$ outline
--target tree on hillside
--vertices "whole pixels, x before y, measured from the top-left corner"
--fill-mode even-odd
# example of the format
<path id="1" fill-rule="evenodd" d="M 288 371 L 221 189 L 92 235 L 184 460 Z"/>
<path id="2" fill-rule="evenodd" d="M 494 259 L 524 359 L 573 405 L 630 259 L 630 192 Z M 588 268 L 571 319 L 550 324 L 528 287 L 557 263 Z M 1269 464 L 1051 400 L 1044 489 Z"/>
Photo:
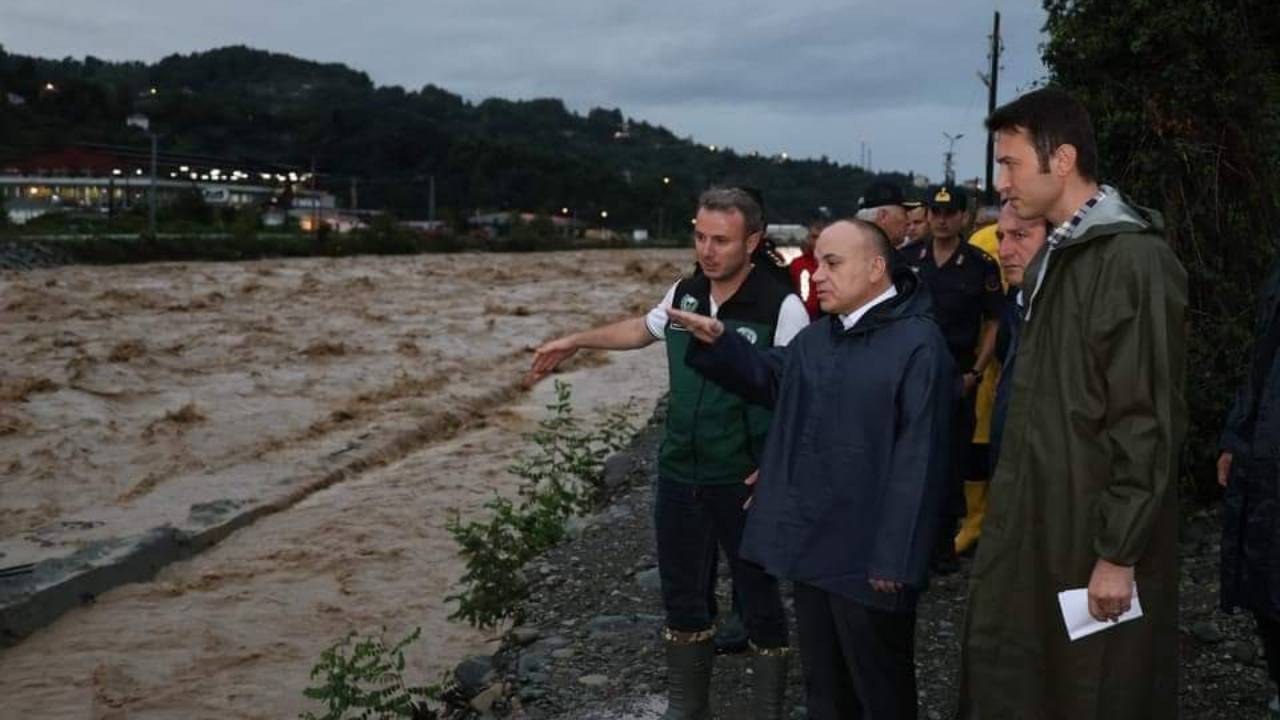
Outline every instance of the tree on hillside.
<path id="1" fill-rule="evenodd" d="M 1275 252 L 1280 223 L 1280 17 L 1272 0 L 1175 0 L 1123 3 L 1106 0 L 1046 0 L 1048 41 L 1043 52 L 1054 82 L 1076 93 L 1090 110 L 1098 136 L 1102 176 L 1141 203 L 1164 213 L 1168 238 L 1189 272 L 1191 325 L 1187 387 L 1191 424 L 1183 471 L 1203 490 L 1212 487 L 1216 439 L 1230 395 L 1245 367 L 1254 295 Z"/>
<path id="2" fill-rule="evenodd" d="M 345 200 L 357 184 L 361 207 L 393 210 L 400 218 L 426 217 L 433 178 L 437 212 L 465 217 L 478 210 L 517 210 L 546 214 L 595 215 L 605 209 L 618 227 L 647 227 L 655 234 L 661 217 L 667 229 L 678 227 L 672 219 L 691 217 L 698 193 L 711 184 L 735 177 L 765 190 L 771 221 L 804 223 L 820 205 L 839 215 L 853 214 L 861 190 L 876 177 L 855 168 L 816 160 L 782 160 L 723 151 L 677 137 L 667 129 L 625 116 L 620 109 L 595 109 L 583 114 L 571 112 L 557 99 L 470 101 L 430 84 L 413 93 L 399 87 L 375 87 L 364 72 L 238 46 L 165 58 L 156 64 L 110 62 L 95 58 L 52 60 L 0 53 L 0 89 L 19 93 L 33 101 L 0 111 L 0 163 L 74 143 L 95 142 L 141 147 L 146 139 L 125 127 L 124 118 L 133 111 L 145 112 L 161 133 L 162 152 L 241 158 L 284 166 L 317 168 L 319 186 Z M 40 98 L 38 90 L 52 82 L 59 91 Z M 889 174 L 884 178 L 906 185 L 905 175 Z"/>

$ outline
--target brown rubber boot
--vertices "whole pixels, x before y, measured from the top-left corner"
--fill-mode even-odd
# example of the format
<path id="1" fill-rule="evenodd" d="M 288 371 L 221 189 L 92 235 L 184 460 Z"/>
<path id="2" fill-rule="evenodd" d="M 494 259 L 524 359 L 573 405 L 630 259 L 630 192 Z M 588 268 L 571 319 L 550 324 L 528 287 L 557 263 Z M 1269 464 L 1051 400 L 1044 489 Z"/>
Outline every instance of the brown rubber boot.
<path id="1" fill-rule="evenodd" d="M 668 708 L 661 720 L 706 720 L 710 719 L 709 690 L 715 651 L 712 629 L 699 633 L 683 633 L 668 629 L 663 630 L 662 635 L 666 651 L 668 674 Z"/>
<path id="2" fill-rule="evenodd" d="M 753 720 L 782 720 L 787 717 L 785 700 L 787 684 L 787 676 L 790 657 L 790 649 L 786 647 L 763 649 L 757 648 L 752 660 L 753 676 L 752 698 L 753 712 Z"/>

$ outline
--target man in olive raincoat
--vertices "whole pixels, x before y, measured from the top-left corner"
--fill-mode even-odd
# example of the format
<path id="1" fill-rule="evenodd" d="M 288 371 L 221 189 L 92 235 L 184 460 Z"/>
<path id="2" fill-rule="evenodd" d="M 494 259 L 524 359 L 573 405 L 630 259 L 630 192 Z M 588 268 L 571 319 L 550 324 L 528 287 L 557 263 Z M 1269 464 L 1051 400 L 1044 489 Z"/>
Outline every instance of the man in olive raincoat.
<path id="1" fill-rule="evenodd" d="M 1046 87 L 998 109 L 986 122 L 995 135 L 1000 191 L 1020 218 L 1046 216 L 1055 230 L 1028 266 L 1021 297 L 1023 318 L 1002 445 L 991 484 L 988 514 L 972 572 L 962 663 L 961 716 L 984 720 L 1175 718 L 1177 713 L 1177 460 L 1187 421 L 1184 397 L 1186 275 L 1163 237 L 1160 216 L 1127 203 L 1116 189 L 1096 183 L 1096 147 L 1088 115 L 1074 97 Z M 1136 593 L 1144 615 L 1071 642 L 1058 603 L 1058 592 L 1087 587 L 1089 612 L 1096 620 L 1115 621 L 1130 608 Z"/>

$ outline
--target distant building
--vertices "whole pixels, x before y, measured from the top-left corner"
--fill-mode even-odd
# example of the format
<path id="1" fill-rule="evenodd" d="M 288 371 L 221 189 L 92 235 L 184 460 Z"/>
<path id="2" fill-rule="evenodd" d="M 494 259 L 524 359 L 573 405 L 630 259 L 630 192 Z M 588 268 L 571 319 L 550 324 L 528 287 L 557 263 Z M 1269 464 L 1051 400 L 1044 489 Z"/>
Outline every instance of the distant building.
<path id="1" fill-rule="evenodd" d="M 264 228 L 279 228 L 284 226 L 288 216 L 284 211 L 277 208 L 269 208 L 261 214 L 261 222 Z"/>
<path id="2" fill-rule="evenodd" d="M 104 211 L 146 204 L 150 186 L 150 149 L 82 145 L 30 156 L 0 168 L 0 199 L 13 221 L 20 223 L 32 218 L 33 207 L 43 207 L 42 212 L 71 209 Z M 298 186 L 309 177 L 286 167 L 193 155 L 157 154 L 156 202 L 167 205 L 186 193 L 199 192 L 207 204 L 222 207 L 289 205 L 306 211 L 335 209 L 337 203 L 331 194 Z"/>
<path id="3" fill-rule="evenodd" d="M 515 220 L 527 224 L 541 217 L 549 221 L 558 231 L 567 235 L 576 233 L 587 225 L 583 221 L 560 214 L 552 215 L 541 215 L 529 212 L 501 211 L 500 212 L 482 213 L 477 212 L 468 218 L 467 223 L 470 227 L 477 228 L 489 237 L 497 237 L 507 234 Z"/>
<path id="4" fill-rule="evenodd" d="M 607 228 L 589 228 L 584 231 L 583 236 L 587 241 L 598 242 L 618 242 L 621 238 L 617 232 Z"/>
<path id="5" fill-rule="evenodd" d="M 139 128 L 145 132 L 149 132 L 150 121 L 148 116 L 141 114 L 131 114 L 126 119 L 126 124 L 127 126 Z"/>
<path id="6" fill-rule="evenodd" d="M 4 207 L 10 221 L 15 224 L 20 225 L 47 213 L 49 209 L 47 204 L 21 199 L 16 199 L 5 203 Z"/>
<path id="7" fill-rule="evenodd" d="M 425 221 L 402 221 L 399 223 L 402 227 L 427 233 L 433 233 L 446 232 L 449 228 L 446 222 L 438 220 L 429 220 Z"/>
<path id="8" fill-rule="evenodd" d="M 781 245 L 800 245 L 808 234 L 808 227 L 801 224 L 769 224 L 766 228 L 766 236 Z"/>
<path id="9" fill-rule="evenodd" d="M 26 99 L 20 95 L 11 92 L 7 92 L 6 95 L 7 104 L 16 106 L 26 105 Z"/>

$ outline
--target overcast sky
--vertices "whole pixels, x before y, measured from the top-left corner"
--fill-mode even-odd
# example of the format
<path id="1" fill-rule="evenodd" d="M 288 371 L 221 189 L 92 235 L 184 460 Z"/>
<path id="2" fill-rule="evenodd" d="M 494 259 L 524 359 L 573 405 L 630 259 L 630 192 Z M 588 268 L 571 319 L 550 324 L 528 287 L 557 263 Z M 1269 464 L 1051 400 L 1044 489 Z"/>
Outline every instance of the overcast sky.
<path id="1" fill-rule="evenodd" d="M 965 135 L 957 144 L 957 175 L 970 178 L 983 174 L 986 91 L 976 73 L 985 70 L 993 10 L 1000 9 L 1005 50 L 1000 81 L 1000 102 L 1010 99 L 1046 75 L 1038 53 L 1044 16 L 1039 0 L 926 2 L 922 0 L 792 0 L 788 2 L 549 0 L 522 3 L 515 0 L 133 0 L 4 0 L 0 13 L 0 43 L 10 52 L 42 56 L 154 61 L 164 56 L 238 44 L 319 60 L 341 62 L 368 73 L 375 82 L 416 89 L 430 82 L 471 99 L 559 97 L 573 110 L 616 106 L 627 116 L 664 125 L 680 135 L 738 150 L 858 162 L 863 140 L 870 146 L 875 170 L 917 171 L 939 179 L 946 132 Z"/>

